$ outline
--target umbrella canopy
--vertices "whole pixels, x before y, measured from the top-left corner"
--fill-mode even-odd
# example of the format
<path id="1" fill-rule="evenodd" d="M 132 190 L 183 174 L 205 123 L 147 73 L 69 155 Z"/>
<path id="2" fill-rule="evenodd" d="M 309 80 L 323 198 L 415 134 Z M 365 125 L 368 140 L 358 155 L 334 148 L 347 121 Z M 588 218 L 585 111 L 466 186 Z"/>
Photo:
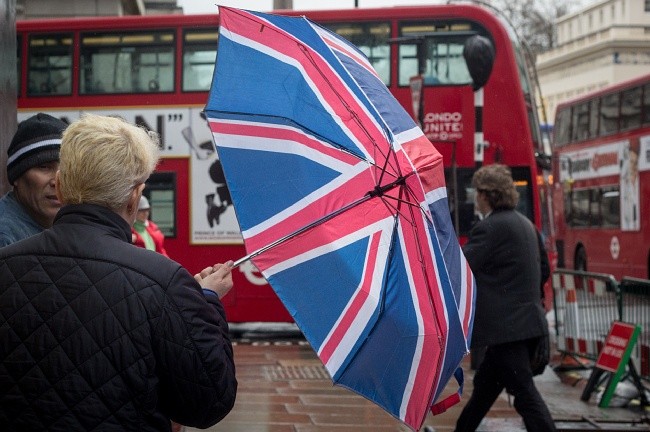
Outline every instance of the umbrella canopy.
<path id="1" fill-rule="evenodd" d="M 436 402 L 451 376 L 460 371 L 459 364 L 467 350 L 473 320 L 474 279 L 461 251 L 450 220 L 441 156 L 388 91 L 361 51 L 343 39 L 303 17 L 289 17 L 220 7 L 220 32 L 216 67 L 206 112 L 249 256 L 271 285 L 325 365 L 333 381 L 368 398 L 414 429 L 420 428 L 430 407 Z"/>

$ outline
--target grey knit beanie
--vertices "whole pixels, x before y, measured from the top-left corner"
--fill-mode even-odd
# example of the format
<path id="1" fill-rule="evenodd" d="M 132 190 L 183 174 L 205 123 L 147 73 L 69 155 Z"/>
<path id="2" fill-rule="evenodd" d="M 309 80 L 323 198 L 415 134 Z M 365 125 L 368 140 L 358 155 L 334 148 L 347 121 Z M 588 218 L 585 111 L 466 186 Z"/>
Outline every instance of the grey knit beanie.
<path id="1" fill-rule="evenodd" d="M 50 161 L 58 161 L 62 133 L 68 125 L 63 121 L 45 113 L 38 113 L 20 123 L 8 149 L 7 170 L 10 185 L 26 171 L 31 168 Z"/>

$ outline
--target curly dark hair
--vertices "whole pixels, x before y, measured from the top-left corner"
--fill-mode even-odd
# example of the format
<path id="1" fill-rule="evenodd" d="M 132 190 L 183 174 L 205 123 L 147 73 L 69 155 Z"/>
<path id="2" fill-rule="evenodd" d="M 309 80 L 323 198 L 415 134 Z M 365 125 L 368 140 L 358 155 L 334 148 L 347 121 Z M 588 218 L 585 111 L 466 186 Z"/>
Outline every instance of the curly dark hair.
<path id="1" fill-rule="evenodd" d="M 493 210 L 502 209 L 514 209 L 518 203 L 519 195 L 515 187 L 510 168 L 505 165 L 499 164 L 495 164 L 482 167 L 473 174 L 472 183 L 477 192 L 485 193 L 489 204 Z"/>

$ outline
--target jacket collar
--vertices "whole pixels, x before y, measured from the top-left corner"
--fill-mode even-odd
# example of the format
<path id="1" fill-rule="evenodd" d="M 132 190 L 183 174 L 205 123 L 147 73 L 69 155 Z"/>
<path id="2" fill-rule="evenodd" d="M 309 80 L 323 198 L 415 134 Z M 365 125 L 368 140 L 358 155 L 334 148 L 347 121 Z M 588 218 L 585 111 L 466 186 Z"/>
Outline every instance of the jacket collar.
<path id="1" fill-rule="evenodd" d="M 107 232 L 130 243 L 131 241 L 131 227 L 120 215 L 106 207 L 93 204 L 73 204 L 66 205 L 60 209 L 55 218 L 54 225 L 63 224 L 81 224 L 90 225 Z"/>

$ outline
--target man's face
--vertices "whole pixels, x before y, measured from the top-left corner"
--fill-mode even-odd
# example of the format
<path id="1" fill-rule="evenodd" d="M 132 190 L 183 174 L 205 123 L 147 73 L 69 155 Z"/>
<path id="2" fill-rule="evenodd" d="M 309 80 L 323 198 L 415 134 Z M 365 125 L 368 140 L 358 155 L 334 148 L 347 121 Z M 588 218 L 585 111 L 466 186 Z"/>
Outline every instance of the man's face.
<path id="1" fill-rule="evenodd" d="M 144 223 L 144 222 L 148 220 L 150 209 L 141 209 L 143 210 L 138 210 L 137 215 L 137 220 Z"/>
<path id="2" fill-rule="evenodd" d="M 487 214 L 491 211 L 486 195 L 484 192 L 476 190 L 474 197 L 475 212 L 478 212 L 480 220 Z"/>
<path id="3" fill-rule="evenodd" d="M 14 193 L 19 203 L 24 207 L 27 212 L 37 223 L 47 229 L 52 226 L 55 216 L 62 205 L 55 196 L 55 175 L 59 167 L 59 161 L 51 161 L 31 168 L 24 172 L 14 183 Z"/>

